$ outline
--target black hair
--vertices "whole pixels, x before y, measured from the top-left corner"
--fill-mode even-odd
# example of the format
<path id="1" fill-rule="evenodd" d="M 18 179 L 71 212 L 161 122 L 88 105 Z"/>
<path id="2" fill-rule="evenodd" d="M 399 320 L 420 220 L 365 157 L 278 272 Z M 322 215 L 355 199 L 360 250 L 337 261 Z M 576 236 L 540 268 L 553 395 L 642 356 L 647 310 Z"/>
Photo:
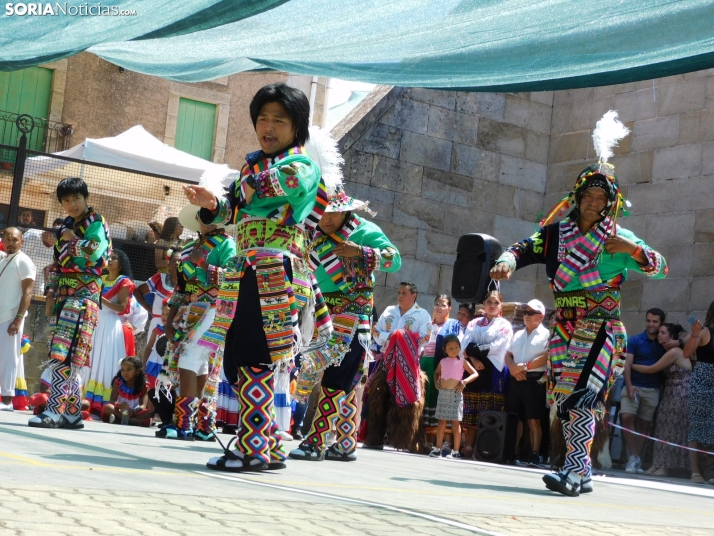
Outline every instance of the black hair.
<path id="1" fill-rule="evenodd" d="M 23 214 L 24 213 L 28 212 L 34 215 L 32 209 L 28 208 L 24 208 L 19 211 L 19 215 Z"/>
<path id="2" fill-rule="evenodd" d="M 462 308 L 466 309 L 469 313 L 470 317 L 473 317 L 475 310 L 475 304 L 473 303 L 460 303 L 458 307 L 458 309 L 462 309 Z"/>
<path id="3" fill-rule="evenodd" d="M 666 316 L 664 311 L 658 308 L 652 308 L 648 310 L 647 309 L 646 316 L 651 314 L 654 315 L 659 316 L 661 325 L 665 323 Z"/>
<path id="4" fill-rule="evenodd" d="M 411 282 L 404 282 L 404 281 L 399 283 L 399 286 L 404 286 L 408 287 L 411 294 L 418 294 L 418 290 L 417 285 Z"/>
<path id="5" fill-rule="evenodd" d="M 112 386 L 118 378 L 121 381 L 123 381 L 121 374 L 121 364 L 129 363 L 138 371 L 134 381 L 134 385 L 133 389 L 135 393 L 143 394 L 143 393 L 146 388 L 146 384 L 147 380 L 142 361 L 140 358 L 133 356 L 127 356 L 120 362 L 120 368 L 112 382 Z"/>
<path id="6" fill-rule="evenodd" d="M 117 255 L 119 261 L 120 267 L 119 273 L 129 278 L 129 279 L 133 279 L 133 275 L 131 265 L 128 255 L 120 249 L 114 249 L 113 253 Z"/>
<path id="7" fill-rule="evenodd" d="M 447 300 L 446 301 L 449 307 L 451 307 L 452 303 L 451 304 L 451 299 L 448 295 L 444 294 L 440 294 L 435 298 L 434 303 L 436 306 L 437 301 L 441 299 Z"/>
<path id="8" fill-rule="evenodd" d="M 80 178 L 72 177 L 63 179 L 58 185 L 56 190 L 58 201 L 62 201 L 63 198 L 77 194 L 86 199 L 89 195 L 88 188 L 85 182 Z"/>
<path id="9" fill-rule="evenodd" d="M 448 343 L 452 342 L 456 342 L 461 348 L 461 342 L 457 335 L 452 333 L 452 334 L 445 335 L 443 341 L 443 347 L 445 352 L 446 348 L 446 347 Z"/>
<path id="10" fill-rule="evenodd" d="M 264 105 L 272 102 L 276 102 L 282 105 L 292 122 L 296 132 L 295 140 L 297 145 L 304 145 L 309 138 L 309 124 L 310 104 L 304 93 L 300 90 L 289 86 L 283 83 L 275 83 L 263 87 L 256 93 L 251 102 L 249 107 L 252 124 L 256 127 L 259 114 Z"/>
<path id="11" fill-rule="evenodd" d="M 705 316 L 705 319 L 703 325 L 710 329 L 711 330 L 714 326 L 714 300 L 710 305 Z"/>
<path id="12" fill-rule="evenodd" d="M 681 325 L 674 323 L 662 323 L 661 325 L 666 327 L 671 338 L 674 339 L 679 339 L 681 334 L 685 331 Z"/>
<path id="13" fill-rule="evenodd" d="M 179 221 L 178 217 L 169 217 L 165 219 L 159 238 L 165 240 L 169 241 L 174 239 L 175 232 L 179 225 Z"/>
<path id="14" fill-rule="evenodd" d="M 55 227 L 61 226 L 64 222 L 65 221 L 64 218 L 59 217 L 54 219 L 52 226 Z"/>

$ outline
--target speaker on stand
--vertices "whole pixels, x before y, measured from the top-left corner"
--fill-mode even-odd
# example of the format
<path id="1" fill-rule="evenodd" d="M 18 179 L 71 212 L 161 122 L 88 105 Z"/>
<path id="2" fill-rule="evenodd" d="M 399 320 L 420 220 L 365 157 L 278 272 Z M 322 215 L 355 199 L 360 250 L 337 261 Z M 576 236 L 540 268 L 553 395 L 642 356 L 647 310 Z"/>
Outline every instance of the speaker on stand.
<path id="1" fill-rule="evenodd" d="M 517 433 L 518 419 L 516 414 L 496 411 L 484 411 L 479 414 L 479 424 L 474 452 L 476 458 L 481 461 L 496 463 L 505 463 L 515 460 L 515 454 Z"/>
<path id="2" fill-rule="evenodd" d="M 457 302 L 481 302 L 487 291 L 490 280 L 489 272 L 502 252 L 502 248 L 498 240 L 488 235 L 479 233 L 473 233 L 460 236 L 457 247 L 457 257 L 453 267 L 451 295 Z"/>

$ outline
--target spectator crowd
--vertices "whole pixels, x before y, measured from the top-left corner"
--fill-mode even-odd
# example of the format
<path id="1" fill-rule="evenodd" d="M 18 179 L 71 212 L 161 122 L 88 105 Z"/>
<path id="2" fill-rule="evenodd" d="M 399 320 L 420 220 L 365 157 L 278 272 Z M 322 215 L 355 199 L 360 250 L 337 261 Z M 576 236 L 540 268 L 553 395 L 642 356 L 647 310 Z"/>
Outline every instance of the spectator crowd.
<path id="1" fill-rule="evenodd" d="M 504 411 L 517 415 L 516 456 L 521 463 L 541 468 L 552 457 L 545 383 L 549 333 L 546 306 L 536 298 L 512 308 L 508 320 L 504 314 L 504 302 L 498 292 L 490 292 L 483 304 L 461 303 L 455 307 L 448 295 L 437 296 L 432 308 L 429 336 L 420 347 L 420 368 L 426 377 L 422 425 L 426 440 L 423 451 L 433 457 L 479 458 L 476 442 L 480 414 L 485 411 Z M 628 338 L 626 366 L 608 396 L 608 407 L 617 405 L 621 429 L 627 455 L 625 472 L 661 476 L 690 474 L 692 482 L 705 482 L 696 452 L 645 439 L 647 435 L 680 445 L 707 450 L 714 442 L 714 365 L 711 332 L 714 303 L 703 322 L 693 317 L 687 327 L 666 321 L 666 312 L 655 308 L 645 313 L 645 330 Z M 82 370 L 83 418 L 143 426 L 164 426 L 173 420 L 171 399 L 158 394 L 155 388 L 166 350 L 165 326 L 169 299 L 177 282 L 183 229 L 177 218 L 168 218 L 158 233 L 155 261 L 156 273 L 144 282 L 133 281 L 130 258 L 120 249 L 114 248 L 105 271 L 102 305 L 92 347 L 91 367 Z M 0 410 L 26 409 L 28 402 L 23 375 L 22 328 L 33 286 L 42 289 L 52 262 L 53 233 L 29 228 L 7 228 L 3 233 L 0 273 L 5 291 L 0 296 L 0 331 L 2 354 L 0 358 Z M 305 414 L 310 412 L 309 404 L 292 399 L 289 426 L 281 432 L 283 439 L 302 439 L 307 432 Z M 42 410 L 50 378 L 46 370 L 41 379 L 41 392 L 30 398 L 37 414 Z M 226 433 L 234 433 L 237 424 L 224 404 L 217 423 Z M 149 337 L 145 349 L 137 348 L 136 336 L 146 330 Z M 295 394 L 297 370 L 289 372 L 288 393 Z M 406 294 L 413 296 L 412 308 L 417 302 L 417 287 L 407 283 Z M 24 212 L 20 223 L 31 227 L 33 223 Z M 375 336 L 372 346 L 379 355 L 379 336 Z M 32 259 L 21 250 L 27 248 L 35 252 Z M 58 229 L 63 219 L 56 219 L 53 225 Z"/>

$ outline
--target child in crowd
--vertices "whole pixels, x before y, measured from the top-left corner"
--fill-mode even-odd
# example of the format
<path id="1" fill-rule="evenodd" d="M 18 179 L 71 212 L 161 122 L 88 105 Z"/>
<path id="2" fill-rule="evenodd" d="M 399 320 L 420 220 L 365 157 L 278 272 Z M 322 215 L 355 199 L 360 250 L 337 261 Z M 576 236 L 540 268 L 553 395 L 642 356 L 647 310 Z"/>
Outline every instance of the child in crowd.
<path id="1" fill-rule="evenodd" d="M 454 441 L 453 449 L 447 457 L 456 458 L 461 458 L 459 451 L 461 439 L 461 431 L 460 422 L 463 417 L 463 391 L 466 384 L 472 382 L 478 377 L 478 373 L 469 362 L 461 357 L 461 344 L 456 334 L 449 334 L 444 337 L 444 351 L 446 355 L 438 364 L 434 374 L 435 383 L 438 390 L 438 396 L 435 417 L 438 421 L 437 436 L 437 442 L 429 455 L 434 458 L 443 455 L 437 445 L 442 445 L 444 437 L 447 421 L 451 422 Z M 470 375 L 462 380 L 465 369 Z"/>
<path id="2" fill-rule="evenodd" d="M 103 421 L 111 423 L 121 423 L 125 413 L 128 418 L 127 424 L 137 426 L 150 426 L 150 420 L 154 410 L 150 405 L 145 373 L 140 359 L 133 356 L 128 356 L 121 361 L 121 368 L 113 380 L 110 401 L 103 407 Z"/>
<path id="3" fill-rule="evenodd" d="M 165 334 L 165 324 L 167 320 L 169 312 L 169 307 L 168 303 L 170 295 L 162 300 L 161 319 L 155 326 L 151 332 L 150 336 L 145 348 L 143 359 L 143 364 L 146 374 L 149 387 L 153 389 L 163 364 L 167 341 Z"/>

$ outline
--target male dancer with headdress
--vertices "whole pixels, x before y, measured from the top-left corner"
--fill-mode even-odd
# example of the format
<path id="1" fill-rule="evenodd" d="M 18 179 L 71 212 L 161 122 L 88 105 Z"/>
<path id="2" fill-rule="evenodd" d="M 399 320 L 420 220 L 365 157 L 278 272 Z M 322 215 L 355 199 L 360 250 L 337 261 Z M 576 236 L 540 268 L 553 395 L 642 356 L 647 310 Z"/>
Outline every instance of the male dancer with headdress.
<path id="1" fill-rule="evenodd" d="M 51 377 L 50 392 L 45 411 L 29 420 L 30 427 L 79 429 L 83 428 L 81 409 L 80 373 L 81 367 L 89 367 L 94 329 L 97 325 L 102 286 L 101 275 L 108 262 L 111 246 L 108 227 L 103 217 L 86 204 L 89 193 L 86 183 L 81 178 L 66 178 L 57 185 L 57 197 L 68 216 L 58 230 L 54 251 L 55 261 L 46 284 L 47 292 L 46 313 L 54 318 L 50 347 L 50 363 Z"/>
<path id="2" fill-rule="evenodd" d="M 180 440 L 214 441 L 215 411 L 217 388 L 221 370 L 220 354 L 200 346 L 198 342 L 204 333 L 211 327 L 216 314 L 216 301 L 224 269 L 235 255 L 235 241 L 227 234 L 223 225 L 208 225 L 198 220 L 198 208 L 189 204 L 179 212 L 179 220 L 183 227 L 199 233 L 199 238 L 186 244 L 182 250 L 177 271 L 177 283 L 169 302 L 169 310 L 165 330 L 169 345 L 169 378 L 174 378 L 170 385 L 161 385 L 159 390 L 167 394 L 178 381 L 180 396 L 176 396 L 173 423 L 157 431 L 157 436 Z M 214 185 L 210 190 L 221 193 L 222 188 Z M 167 378 L 161 375 L 162 383 Z"/>
<path id="3" fill-rule="evenodd" d="M 377 225 L 357 215 L 353 211 L 362 210 L 374 215 L 367 207 L 367 203 L 347 196 L 341 183 L 334 186 L 328 185 L 329 203 L 319 223 L 310 257 L 310 265 L 315 271 L 317 280 L 331 314 L 334 332 L 325 349 L 312 351 L 302 355 L 299 385 L 303 386 L 302 378 L 324 369 L 316 412 L 309 435 L 289 456 L 294 459 L 356 461 L 356 417 L 355 388 L 364 373 L 364 363 L 371 340 L 371 322 L 373 307 L 374 272 L 378 270 L 393 272 L 401 268 L 401 258 L 396 248 Z M 326 437 L 335 423 L 337 436 L 334 444 L 326 450 Z"/>
<path id="4" fill-rule="evenodd" d="M 595 431 L 594 410 L 600 406 L 612 381 L 623 369 L 627 342 L 625 328 L 620 319 L 620 289 L 630 269 L 655 278 L 664 278 L 668 272 L 665 259 L 632 233 L 616 224 L 620 210 L 627 216 L 627 203 L 620 192 L 613 166 L 607 163 L 615 144 L 629 132 L 617 119 L 617 112 L 610 111 L 598 122 L 593 138 L 599 162 L 584 169 L 577 178 L 573 191 L 550 211 L 534 235 L 508 248 L 489 273 L 494 280 L 508 279 L 515 270 L 536 263 L 544 264 L 554 295 L 556 316 L 551 325 L 547 379 L 548 398 L 561 420 L 567 448 L 564 464 L 561 473 L 546 475 L 542 478 L 549 489 L 571 496 L 592 492 L 590 449 Z M 561 222 L 553 223 L 556 217 L 564 215 L 570 207 L 574 208 Z"/>

